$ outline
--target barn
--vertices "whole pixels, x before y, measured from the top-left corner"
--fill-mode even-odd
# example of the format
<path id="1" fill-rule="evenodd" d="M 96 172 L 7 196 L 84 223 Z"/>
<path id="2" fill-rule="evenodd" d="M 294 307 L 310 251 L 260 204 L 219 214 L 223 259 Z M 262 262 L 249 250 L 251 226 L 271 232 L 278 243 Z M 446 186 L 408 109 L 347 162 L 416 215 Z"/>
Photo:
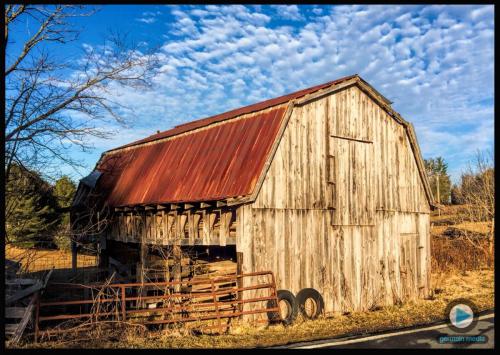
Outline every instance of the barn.
<path id="1" fill-rule="evenodd" d="M 304 289 L 314 289 L 321 295 L 324 313 L 331 314 L 367 310 L 428 295 L 430 287 L 430 248 L 429 219 L 433 201 L 413 127 L 391 108 L 391 103 L 357 74 L 283 96 L 185 124 L 103 153 L 91 175 L 81 182 L 73 204 L 72 221 L 84 220 L 83 215 L 91 208 L 91 219 L 104 226 L 99 231 L 101 259 L 104 266 L 112 260 L 123 265 L 135 265 L 136 270 L 144 270 L 149 255 L 159 248 L 172 251 L 173 259 L 180 262 L 182 255 L 209 256 L 232 261 L 238 274 L 269 269 L 274 273 L 278 289 L 297 295 Z M 182 278 L 180 265 L 171 277 Z"/>

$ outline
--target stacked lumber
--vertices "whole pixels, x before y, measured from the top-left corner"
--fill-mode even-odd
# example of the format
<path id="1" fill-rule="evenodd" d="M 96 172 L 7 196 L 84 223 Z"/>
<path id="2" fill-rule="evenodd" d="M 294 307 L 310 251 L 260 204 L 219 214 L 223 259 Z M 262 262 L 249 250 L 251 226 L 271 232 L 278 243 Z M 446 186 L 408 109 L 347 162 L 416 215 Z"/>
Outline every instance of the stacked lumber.
<path id="1" fill-rule="evenodd" d="M 203 260 L 193 260 L 189 258 L 181 258 L 181 279 L 196 279 L 211 278 L 236 274 L 237 268 L 236 262 L 229 260 L 221 260 L 210 262 Z M 150 258 L 145 268 L 145 278 L 148 280 L 161 282 L 164 281 L 167 276 L 172 279 L 174 271 L 175 261 L 172 259 L 162 259 L 158 258 Z"/>

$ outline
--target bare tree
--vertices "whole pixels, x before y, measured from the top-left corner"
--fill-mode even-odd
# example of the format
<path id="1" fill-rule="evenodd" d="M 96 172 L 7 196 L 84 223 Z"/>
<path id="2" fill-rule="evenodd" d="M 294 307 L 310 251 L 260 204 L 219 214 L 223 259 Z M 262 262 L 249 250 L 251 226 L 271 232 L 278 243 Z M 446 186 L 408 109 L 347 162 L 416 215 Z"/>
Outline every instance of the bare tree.
<path id="1" fill-rule="evenodd" d="M 488 253 L 493 256 L 494 238 L 495 204 L 495 183 L 494 174 L 493 155 L 491 152 L 487 153 L 477 152 L 475 159 L 466 169 L 461 178 L 461 183 L 457 192 L 458 198 L 464 205 L 458 218 L 463 222 L 491 222 L 491 227 L 488 236 Z"/>
<path id="2" fill-rule="evenodd" d="M 54 56 L 54 46 L 68 46 L 69 42 L 76 40 L 79 34 L 72 21 L 76 17 L 92 15 L 94 11 L 88 12 L 84 6 L 56 5 L 5 5 L 5 38 L 6 60 L 5 82 L 6 86 L 5 127 L 5 176 L 9 179 L 12 163 L 39 171 L 61 163 L 76 167 L 78 162 L 67 154 L 68 149 L 76 146 L 84 150 L 91 148 L 88 137 L 108 138 L 110 133 L 101 128 L 107 124 L 124 124 L 123 114 L 127 108 L 110 99 L 110 89 L 122 86 L 134 87 L 147 86 L 156 63 L 155 56 L 138 51 L 136 46 L 127 44 L 126 36 L 112 34 L 97 49 L 86 45 L 78 57 L 61 58 Z M 37 29 L 32 33 L 19 24 L 26 22 L 34 23 Z M 13 41 L 23 37 L 22 45 Z"/>

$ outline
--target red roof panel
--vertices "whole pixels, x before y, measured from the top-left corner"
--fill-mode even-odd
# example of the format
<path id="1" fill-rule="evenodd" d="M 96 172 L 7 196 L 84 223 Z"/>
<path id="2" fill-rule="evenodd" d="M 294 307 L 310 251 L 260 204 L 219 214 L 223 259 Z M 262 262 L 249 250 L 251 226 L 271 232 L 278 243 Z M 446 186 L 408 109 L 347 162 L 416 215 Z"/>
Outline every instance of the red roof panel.
<path id="1" fill-rule="evenodd" d="M 272 109 L 246 117 L 216 125 L 184 135 L 178 136 L 158 143 L 143 145 L 105 155 L 96 169 L 104 173 L 98 183 L 107 196 L 107 203 L 111 206 L 122 206 L 131 205 L 215 200 L 251 194 L 254 188 L 272 145 L 275 140 L 286 109 L 285 104 Z"/>

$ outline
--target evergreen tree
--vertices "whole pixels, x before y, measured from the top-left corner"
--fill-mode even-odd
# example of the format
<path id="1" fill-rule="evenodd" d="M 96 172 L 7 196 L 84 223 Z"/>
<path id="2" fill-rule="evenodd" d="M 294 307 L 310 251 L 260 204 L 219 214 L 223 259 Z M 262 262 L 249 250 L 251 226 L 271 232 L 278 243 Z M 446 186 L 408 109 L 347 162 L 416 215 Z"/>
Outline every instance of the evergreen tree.
<path id="1" fill-rule="evenodd" d="M 428 175 L 430 186 L 434 196 L 434 199 L 439 203 L 450 203 L 451 191 L 451 181 L 450 177 L 447 172 L 447 165 L 442 157 L 438 157 L 436 158 L 424 159 L 425 167 Z M 438 185 L 439 187 L 439 194 L 438 191 Z"/>
<path id="2" fill-rule="evenodd" d="M 64 176 L 57 180 L 55 184 L 53 193 L 57 200 L 58 204 L 60 208 L 67 208 L 71 206 L 72 201 L 74 194 L 76 190 L 76 186 L 70 178 L 64 175 Z"/>
<path id="3" fill-rule="evenodd" d="M 56 181 L 53 192 L 58 204 L 61 213 L 60 217 L 61 221 L 57 232 L 54 237 L 54 241 L 59 249 L 70 249 L 70 219 L 68 210 L 71 205 L 76 190 L 76 186 L 70 178 L 66 176 L 63 176 Z"/>
<path id="4" fill-rule="evenodd" d="M 5 213 L 6 221 L 6 243 L 13 243 L 18 246 L 25 247 L 33 247 L 36 243 L 51 241 L 53 233 L 60 221 L 56 212 L 57 205 L 52 193 L 51 187 L 39 174 L 16 165 L 11 168 L 10 178 L 6 184 L 6 209 Z"/>
<path id="5" fill-rule="evenodd" d="M 451 197 L 450 195 L 451 204 L 456 205 L 463 204 L 463 198 L 462 194 L 461 187 L 455 184 L 454 184 L 451 189 Z"/>

